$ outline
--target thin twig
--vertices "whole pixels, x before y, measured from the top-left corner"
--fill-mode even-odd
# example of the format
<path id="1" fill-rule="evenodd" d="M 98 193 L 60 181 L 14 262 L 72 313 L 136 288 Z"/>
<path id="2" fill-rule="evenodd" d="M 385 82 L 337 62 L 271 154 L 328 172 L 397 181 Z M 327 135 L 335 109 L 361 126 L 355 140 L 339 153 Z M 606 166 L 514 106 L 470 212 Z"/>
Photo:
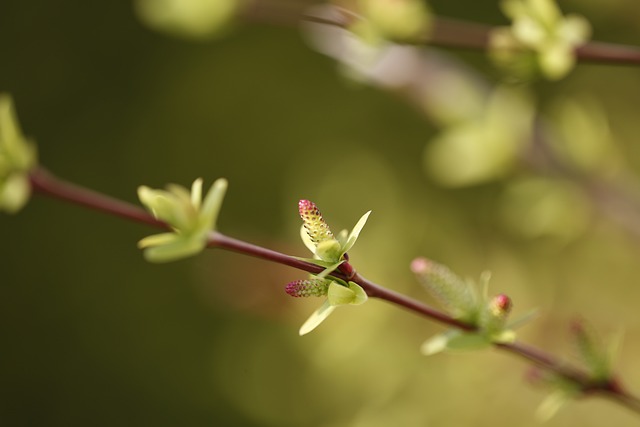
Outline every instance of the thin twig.
<path id="1" fill-rule="evenodd" d="M 63 180 L 41 168 L 31 172 L 31 182 L 34 192 L 99 211 L 159 228 L 165 229 L 169 228 L 166 223 L 159 221 L 139 207 Z M 599 394 L 635 412 L 640 414 L 640 400 L 628 392 L 619 381 L 612 380 L 604 383 L 595 383 L 590 380 L 588 373 L 565 363 L 541 350 L 523 343 L 516 342 L 511 344 L 496 344 L 496 347 L 555 373 L 577 384 L 585 394 Z M 470 331 L 475 328 L 447 315 L 423 303 L 385 288 L 356 273 L 351 279 L 363 287 L 369 296 L 384 300 L 442 324 Z M 218 232 L 212 232 L 208 238 L 208 247 L 219 248 L 285 265 L 312 273 L 320 273 L 324 268 L 297 258 L 226 236 Z M 344 279 L 344 274 L 336 270 L 332 275 Z"/>

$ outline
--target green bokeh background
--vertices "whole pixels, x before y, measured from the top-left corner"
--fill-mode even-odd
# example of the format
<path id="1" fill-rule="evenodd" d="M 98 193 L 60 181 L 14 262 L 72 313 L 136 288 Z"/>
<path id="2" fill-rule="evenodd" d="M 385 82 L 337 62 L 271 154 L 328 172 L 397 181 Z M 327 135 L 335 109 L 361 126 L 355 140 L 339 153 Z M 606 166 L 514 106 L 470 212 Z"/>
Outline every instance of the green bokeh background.
<path id="1" fill-rule="evenodd" d="M 159 187 L 170 181 L 186 185 L 201 175 L 208 184 L 222 175 L 231 182 L 218 227 L 227 234 L 295 255 L 306 256 L 298 235 L 297 200 L 307 197 L 317 202 L 334 228 L 351 227 L 364 211 L 374 212 L 351 256 L 359 272 L 384 285 L 428 301 L 407 270 L 410 259 L 421 254 L 447 264 L 462 275 L 476 277 L 486 268 L 493 272 L 492 291 L 510 294 L 517 314 L 541 306 L 541 318 L 521 331 L 523 339 L 567 356 L 571 354 L 566 324 L 581 313 L 606 336 L 624 328 L 626 340 L 617 365 L 633 391 L 640 392 L 640 321 L 638 315 L 638 242 L 610 222 L 594 216 L 587 232 L 567 244 L 548 239 L 524 240 L 506 232 L 495 210 L 502 182 L 455 190 L 441 188 L 426 176 L 420 158 L 435 130 L 418 111 L 386 93 L 346 82 L 330 59 L 312 51 L 296 29 L 242 25 L 224 39 L 206 42 L 186 42 L 149 31 L 138 22 L 129 1 L 0 2 L 0 90 L 13 94 L 24 130 L 38 140 L 41 162 L 60 176 L 134 203 L 138 184 Z M 443 328 L 379 301 L 339 310 L 310 336 L 297 337 L 298 327 L 319 302 L 292 300 L 281 290 L 286 282 L 304 277 L 300 272 L 222 251 L 209 251 L 195 258 L 166 265 L 149 265 L 134 244 L 153 229 L 37 196 L 18 216 L 0 216 L 0 424 L 8 426 L 392 426 L 534 426 L 534 411 L 547 392 L 525 384 L 525 363 L 496 351 L 422 357 L 418 345 Z M 640 76 L 637 68 L 584 64 L 563 82 L 536 86 L 540 99 L 585 92 L 596 98 L 610 115 L 612 129 L 632 171 L 640 166 L 638 107 Z M 639 7 L 634 0 L 566 2 L 566 7 L 590 18 L 598 40 L 640 44 Z M 591 399 L 570 404 L 546 425 L 635 425 L 639 419 L 608 401 Z M 431 1 L 441 14 L 489 23 L 504 23 L 493 1 Z M 462 53 L 463 59 L 490 71 L 482 54 Z"/>

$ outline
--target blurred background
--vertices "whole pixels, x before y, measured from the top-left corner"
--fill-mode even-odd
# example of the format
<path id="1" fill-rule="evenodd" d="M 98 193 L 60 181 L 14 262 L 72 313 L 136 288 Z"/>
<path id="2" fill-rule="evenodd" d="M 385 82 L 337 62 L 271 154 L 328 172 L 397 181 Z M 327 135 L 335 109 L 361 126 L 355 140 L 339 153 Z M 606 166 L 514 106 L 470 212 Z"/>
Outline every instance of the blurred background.
<path id="1" fill-rule="evenodd" d="M 333 229 L 350 228 L 365 211 L 374 211 L 350 257 L 355 267 L 370 280 L 434 304 L 413 278 L 407 266 L 415 256 L 426 256 L 447 265 L 462 276 L 477 278 L 483 270 L 492 270 L 491 292 L 510 295 L 517 315 L 540 306 L 541 316 L 519 332 L 522 339 L 573 361 L 567 325 L 577 317 L 585 317 L 606 339 L 623 329 L 626 337 L 617 361 L 618 370 L 633 392 L 640 393 L 640 335 L 638 269 L 639 240 L 636 179 L 640 168 L 639 120 L 640 72 L 637 67 L 581 64 L 563 81 L 516 85 L 519 95 L 493 96 L 503 77 L 483 53 L 427 48 L 403 53 L 416 71 L 440 69 L 429 76 L 462 76 L 470 84 L 432 85 L 421 73 L 400 77 L 383 67 L 349 67 L 317 51 L 331 36 L 306 28 L 242 21 L 216 37 L 182 37 L 149 28 L 142 3 L 68 0 L 0 2 L 0 91 L 12 93 L 24 131 L 38 141 L 41 163 L 59 176 L 134 203 L 138 184 L 161 187 L 169 181 L 187 185 L 200 176 L 208 184 L 221 175 L 231 182 L 218 225 L 223 233 L 294 255 L 308 256 L 299 238 L 298 199 L 315 200 Z M 422 357 L 418 346 L 443 327 L 375 299 L 360 307 L 340 309 L 309 336 L 298 337 L 298 327 L 321 302 L 293 299 L 282 291 L 286 282 L 306 277 L 300 271 L 216 250 L 176 263 L 155 266 L 144 261 L 135 243 L 155 230 L 46 198 L 36 196 L 18 216 L 0 216 L 0 424 L 8 426 L 352 426 L 537 426 L 534 412 L 549 390 L 532 387 L 524 380 L 528 365 L 496 350 Z M 556 157 L 571 167 L 551 167 L 517 144 L 490 148 L 462 143 L 456 125 L 486 109 L 503 127 L 537 112 L 550 124 L 544 132 Z M 596 40 L 640 45 L 640 5 L 633 0 L 567 1 L 561 7 L 589 18 Z M 586 399 L 566 405 L 548 426 L 637 425 L 638 417 L 606 400 Z M 493 25 L 508 23 L 494 1 L 430 1 L 437 14 Z M 433 86 L 450 89 L 435 95 Z"/>

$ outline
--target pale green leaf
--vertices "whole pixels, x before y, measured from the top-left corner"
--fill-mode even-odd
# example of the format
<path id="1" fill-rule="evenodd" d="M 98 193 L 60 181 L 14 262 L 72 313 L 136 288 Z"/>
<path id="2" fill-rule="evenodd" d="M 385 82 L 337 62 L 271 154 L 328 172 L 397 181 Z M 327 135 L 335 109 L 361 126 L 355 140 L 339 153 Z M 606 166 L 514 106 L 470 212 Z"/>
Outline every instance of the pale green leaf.
<path id="1" fill-rule="evenodd" d="M 298 260 L 303 261 L 320 266 L 325 268 L 329 268 L 333 267 L 335 269 L 338 265 L 342 263 L 342 262 L 338 263 L 330 262 L 321 260 L 314 258 L 296 257 L 292 257 Z"/>
<path id="2" fill-rule="evenodd" d="M 158 246 L 148 247 L 144 250 L 144 256 L 147 261 L 157 263 L 169 262 L 197 254 L 204 249 L 206 241 L 203 239 L 197 238 L 176 238 L 170 243 Z"/>
<path id="3" fill-rule="evenodd" d="M 338 262 L 340 259 L 342 254 L 341 251 L 341 246 L 337 240 L 333 239 L 329 239 L 320 242 L 316 245 L 315 254 L 321 259 L 325 261 L 334 262 Z"/>
<path id="4" fill-rule="evenodd" d="M 428 356 L 436 354 L 446 350 L 449 338 L 450 332 L 444 332 L 446 333 L 439 334 L 432 337 L 423 343 L 420 349 L 421 353 Z"/>
<path id="5" fill-rule="evenodd" d="M 355 292 L 351 289 L 347 287 L 341 285 L 334 281 L 329 285 L 327 296 L 329 303 L 333 306 L 345 305 L 350 304 L 354 302 L 356 298 Z"/>
<path id="6" fill-rule="evenodd" d="M 142 239 L 138 243 L 138 248 L 142 249 L 153 246 L 157 246 L 164 245 L 171 243 L 180 237 L 174 233 L 162 233 L 159 234 L 148 236 Z"/>
<path id="7" fill-rule="evenodd" d="M 354 293 L 354 298 L 353 302 L 350 303 L 353 305 L 358 305 L 362 304 L 367 301 L 368 297 L 368 296 L 365 290 L 355 282 L 349 282 L 349 289 L 353 291 Z"/>
<path id="8" fill-rule="evenodd" d="M 489 271 L 485 271 L 481 273 L 480 280 L 480 287 L 481 291 L 482 301 L 488 301 L 489 295 L 488 288 L 489 290 L 489 282 L 491 278 L 491 272 Z"/>
<path id="9" fill-rule="evenodd" d="M 368 218 L 372 211 L 369 211 L 363 215 L 356 224 L 349 235 L 346 243 L 342 249 L 343 253 L 348 252 L 353 246 L 357 240 L 360 233 L 366 223 Z"/>
<path id="10" fill-rule="evenodd" d="M 189 190 L 183 186 L 178 184 L 169 183 L 166 186 L 167 191 L 171 198 L 175 200 L 177 204 L 191 205 L 191 194 Z"/>
<path id="11" fill-rule="evenodd" d="M 491 342 L 504 344 L 508 343 L 512 343 L 516 341 L 516 334 L 514 330 L 506 329 L 508 330 L 503 330 L 490 336 Z"/>
<path id="12" fill-rule="evenodd" d="M 568 402 L 570 396 L 563 390 L 556 390 L 544 399 L 536 411 L 536 418 L 542 422 L 545 422 L 552 418 L 558 411 L 558 410 Z"/>
<path id="13" fill-rule="evenodd" d="M 317 275 L 315 275 L 319 278 L 325 278 L 338 268 L 342 263 L 346 262 L 347 261 L 343 260 L 338 262 L 337 263 L 331 264 L 327 267 L 322 272 Z"/>
<path id="14" fill-rule="evenodd" d="M 205 218 L 209 225 L 209 228 L 215 228 L 224 197 L 228 186 L 227 180 L 223 178 L 218 178 L 213 184 L 207 193 L 202 204 L 201 216 Z"/>
<path id="15" fill-rule="evenodd" d="M 421 347 L 421 352 L 425 355 L 429 356 L 444 351 L 455 351 L 474 350 L 486 348 L 491 345 L 491 341 L 485 336 L 475 333 L 464 332 L 459 330 L 450 330 L 433 337 L 426 341 Z"/>
<path id="16" fill-rule="evenodd" d="M 137 14 L 143 23 L 156 30 L 168 33 L 172 35 L 196 39 L 205 39 L 220 34 L 230 25 L 236 12 L 244 2 L 237 0 L 137 0 L 135 4 Z"/>
<path id="17" fill-rule="evenodd" d="M 31 193 L 31 189 L 28 178 L 24 173 L 13 173 L 3 181 L 5 182 L 0 182 L 0 211 L 5 211 L 9 213 L 17 213 L 27 202 Z"/>
<path id="18" fill-rule="evenodd" d="M 576 46 L 584 42 L 590 38 L 591 34 L 591 25 L 584 17 L 576 15 L 567 15 L 558 30 L 560 37 L 569 44 Z"/>
<path id="19" fill-rule="evenodd" d="M 326 300 L 321 307 L 316 310 L 305 322 L 302 326 L 299 331 L 299 335 L 304 335 L 310 332 L 316 328 L 320 324 L 332 313 L 335 307 L 330 304 L 328 300 Z"/>
<path id="20" fill-rule="evenodd" d="M 522 315 L 508 323 L 506 326 L 507 329 L 515 329 L 521 327 L 538 317 L 539 313 L 539 309 L 535 308 Z"/>
<path id="21" fill-rule="evenodd" d="M 545 76 L 552 80 L 557 80 L 565 76 L 573 67 L 575 63 L 575 58 L 572 45 L 563 43 L 556 43 L 541 51 L 539 59 L 541 69 Z"/>
<path id="22" fill-rule="evenodd" d="M 202 188 L 203 182 L 202 178 L 197 178 L 193 183 L 191 189 L 191 202 L 197 211 L 198 210 L 202 201 Z"/>
<path id="23" fill-rule="evenodd" d="M 458 351 L 475 350 L 487 348 L 491 345 L 491 341 L 485 336 L 480 334 L 474 333 L 469 333 L 463 332 L 458 335 L 455 335 L 450 338 L 447 343 L 447 350 L 452 351 Z"/>
<path id="24" fill-rule="evenodd" d="M 316 246 L 315 244 L 310 237 L 304 225 L 302 225 L 300 229 L 300 236 L 304 244 L 311 252 L 315 254 Z"/>

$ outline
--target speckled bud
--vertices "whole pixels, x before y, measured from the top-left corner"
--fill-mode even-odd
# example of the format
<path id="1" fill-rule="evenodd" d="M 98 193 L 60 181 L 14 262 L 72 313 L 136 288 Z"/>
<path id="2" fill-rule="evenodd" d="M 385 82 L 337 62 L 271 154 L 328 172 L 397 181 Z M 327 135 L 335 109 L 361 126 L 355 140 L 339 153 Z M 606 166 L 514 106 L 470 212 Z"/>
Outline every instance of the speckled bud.
<path id="1" fill-rule="evenodd" d="M 324 220 L 321 213 L 315 204 L 308 200 L 299 200 L 299 213 L 304 223 L 304 226 L 312 242 L 316 244 L 334 238 L 333 234 Z"/>
<path id="2" fill-rule="evenodd" d="M 294 297 L 303 297 L 318 296 L 316 297 L 327 295 L 329 285 L 331 281 L 320 279 L 309 279 L 307 280 L 299 280 L 288 283 L 285 288 L 286 293 Z"/>

